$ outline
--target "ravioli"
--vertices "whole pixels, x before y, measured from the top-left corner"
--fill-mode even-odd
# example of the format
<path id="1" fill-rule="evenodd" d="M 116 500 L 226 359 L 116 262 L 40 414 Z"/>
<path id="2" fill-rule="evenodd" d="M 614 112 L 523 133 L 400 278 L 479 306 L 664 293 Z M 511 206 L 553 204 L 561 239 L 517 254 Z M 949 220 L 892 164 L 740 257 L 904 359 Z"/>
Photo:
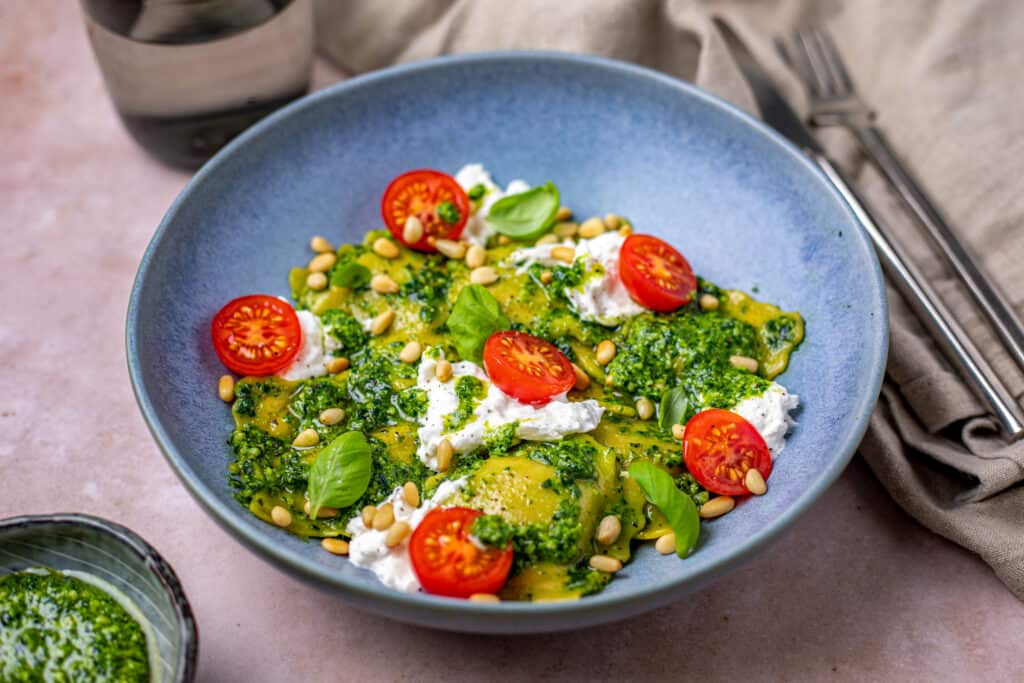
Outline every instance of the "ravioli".
<path id="1" fill-rule="evenodd" d="M 696 300 L 670 313 L 654 313 L 633 305 L 625 316 L 607 315 L 591 319 L 579 312 L 580 302 L 594 300 L 594 279 L 605 271 L 597 260 L 568 262 L 512 257 L 522 245 L 503 243 L 495 234 L 478 233 L 497 279 L 486 287 L 513 328 L 553 343 L 586 375 L 590 386 L 568 392 L 567 403 L 592 402 L 600 411 L 584 433 L 563 432 L 542 441 L 523 438 L 512 419 L 473 411 L 481 398 L 467 389 L 439 420 L 419 373 L 421 363 L 463 360 L 446 323 L 461 290 L 471 283 L 471 269 L 463 259 L 399 249 L 393 257 L 377 253 L 374 243 L 392 236 L 380 230 L 368 232 L 362 243 L 341 245 L 322 289 L 310 287 L 307 267 L 293 268 L 288 278 L 295 307 L 316 316 L 323 333 L 303 344 L 322 344 L 327 359 L 344 359 L 345 368 L 332 372 L 317 368 L 302 379 L 246 378 L 238 382 L 233 410 L 235 428 L 228 441 L 235 455 L 227 473 L 239 501 L 261 519 L 272 523 L 277 506 L 289 511 L 288 532 L 311 538 L 348 538 L 364 507 L 379 505 L 410 481 L 427 501 L 444 481 L 454 482 L 444 503 L 482 510 L 487 521 L 479 527 L 511 540 L 515 553 L 512 574 L 502 593 L 503 599 L 542 600 L 574 599 L 601 589 L 612 576 L 587 564 L 597 554 L 627 562 L 637 541 L 657 538 L 672 531 L 666 519 L 625 472 L 635 462 L 653 462 L 672 476 L 677 489 L 700 507 L 711 497 L 685 469 L 680 443 L 658 419 L 662 407 L 645 419 L 639 412 L 641 399 L 656 406 L 672 391 L 685 407 L 680 420 L 708 408 L 733 408 L 782 387 L 774 382 L 805 335 L 801 316 L 699 279 Z M 309 468 L 326 444 L 347 431 L 363 432 L 372 452 L 371 484 L 355 503 L 313 520 L 307 512 Z M 428 413 L 442 437 L 476 419 L 489 421 L 480 431 L 487 435 L 454 452 L 450 466 L 440 473 L 437 457 L 422 458 L 421 431 Z M 789 426 L 788 413 L 797 399 L 776 401 L 776 414 L 763 418 L 779 444 Z M 347 274 L 358 268 L 392 279 L 398 291 L 381 293 L 364 282 L 349 283 Z M 611 543 L 597 540 L 599 524 L 613 516 L 619 529 Z M 606 339 L 618 350 L 611 362 L 600 363 L 594 351 Z M 402 362 L 401 353 L 410 342 L 417 342 L 424 353 L 417 363 Z M 315 445 L 295 447 L 291 441 L 307 429 L 317 433 Z M 394 312 L 389 326 L 378 334 L 370 332 L 376 318 L 387 311 Z M 319 420 L 325 409 L 340 408 L 342 417 L 330 425 Z M 756 374 L 735 365 L 737 355 L 758 361 Z M 713 297 L 714 307 L 699 306 L 699 297 Z"/>

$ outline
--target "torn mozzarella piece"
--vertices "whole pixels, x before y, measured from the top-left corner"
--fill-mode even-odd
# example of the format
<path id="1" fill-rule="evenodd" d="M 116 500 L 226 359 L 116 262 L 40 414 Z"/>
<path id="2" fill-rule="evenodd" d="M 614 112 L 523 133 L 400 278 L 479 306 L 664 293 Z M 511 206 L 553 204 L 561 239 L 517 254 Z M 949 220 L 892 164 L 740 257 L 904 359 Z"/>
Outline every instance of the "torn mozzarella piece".
<path id="1" fill-rule="evenodd" d="M 799 399 L 797 395 L 791 394 L 780 384 L 774 382 L 762 395 L 745 399 L 731 409 L 752 424 L 764 439 L 773 457 L 777 457 L 783 449 L 787 432 L 796 423 L 788 414 L 799 406 Z"/>
<path id="2" fill-rule="evenodd" d="M 564 262 L 552 257 L 552 248 L 559 246 L 574 247 L 576 260 L 584 259 L 586 276 L 579 286 L 565 291 L 570 304 L 582 320 L 598 323 L 607 326 L 614 326 L 647 310 L 632 299 L 619 277 L 619 252 L 626 238 L 613 230 L 591 239 L 582 239 L 577 242 L 567 240 L 560 245 L 544 245 L 516 250 L 508 258 L 523 269 L 534 263 L 549 266 L 566 266 Z"/>
<path id="3" fill-rule="evenodd" d="M 328 374 L 324 364 L 333 359 L 332 352 L 339 348 L 339 342 L 325 333 L 318 317 L 310 311 L 300 309 L 296 314 L 300 323 L 302 338 L 301 346 L 292 364 L 287 368 L 277 373 L 280 378 L 291 381 L 303 380 Z"/>
<path id="4" fill-rule="evenodd" d="M 515 435 L 518 439 L 541 441 L 557 440 L 567 435 L 592 431 L 600 422 L 604 409 L 593 399 L 570 403 L 565 393 L 555 397 L 549 403 L 539 406 L 526 405 L 507 395 L 489 381 L 483 369 L 468 360 L 452 363 L 452 379 L 443 383 L 435 377 L 435 367 L 440 357 L 433 358 L 426 352 L 420 362 L 417 386 L 426 392 L 428 403 L 426 413 L 420 418 L 418 457 L 429 467 L 437 469 L 436 449 L 442 440 L 447 438 L 455 452 L 467 452 L 481 446 L 489 433 L 511 423 L 517 423 Z M 477 404 L 469 421 L 457 430 L 445 432 L 444 418 L 457 410 L 459 404 L 455 388 L 458 377 L 472 376 L 484 383 L 485 393 Z"/>
<path id="5" fill-rule="evenodd" d="M 417 592 L 421 587 L 410 560 L 408 548 L 408 539 L 394 547 L 389 548 L 386 543 L 387 530 L 379 531 L 365 526 L 359 515 L 348 522 L 346 529 L 351 536 L 349 543 L 349 559 L 354 565 L 371 570 L 386 586 L 405 592 Z M 440 506 L 451 498 L 462 488 L 466 480 L 462 479 L 443 481 L 431 498 L 422 501 L 418 508 L 408 505 L 403 498 L 401 486 L 397 488 L 384 503 L 391 503 L 396 521 L 405 521 L 414 531 L 428 512 Z"/>
<path id="6" fill-rule="evenodd" d="M 487 240 L 496 232 L 486 221 L 492 206 L 503 197 L 524 192 L 530 188 L 529 184 L 520 179 L 512 180 L 506 187 L 504 191 L 494 183 L 488 171 L 480 164 L 467 164 L 456 173 L 455 179 L 466 192 L 477 185 L 483 185 L 485 189 L 479 208 L 470 216 L 462 233 L 461 238 L 472 244 L 478 244 L 486 247 Z"/>

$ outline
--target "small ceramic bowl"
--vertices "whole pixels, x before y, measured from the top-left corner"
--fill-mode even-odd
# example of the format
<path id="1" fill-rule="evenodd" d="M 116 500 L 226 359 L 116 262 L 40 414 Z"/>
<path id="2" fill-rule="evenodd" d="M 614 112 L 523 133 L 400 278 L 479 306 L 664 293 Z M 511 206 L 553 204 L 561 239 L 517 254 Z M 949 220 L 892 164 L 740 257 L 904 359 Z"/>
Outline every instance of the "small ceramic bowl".
<path id="1" fill-rule="evenodd" d="M 153 547 L 129 529 L 101 518 L 78 514 L 51 514 L 14 517 L 0 520 L 0 576 L 34 567 L 46 567 L 61 571 L 72 570 L 90 574 L 112 585 L 135 604 L 149 622 L 156 644 L 162 669 L 160 680 L 165 683 L 189 683 L 194 681 L 198 649 L 198 632 L 189 603 L 173 570 Z"/>

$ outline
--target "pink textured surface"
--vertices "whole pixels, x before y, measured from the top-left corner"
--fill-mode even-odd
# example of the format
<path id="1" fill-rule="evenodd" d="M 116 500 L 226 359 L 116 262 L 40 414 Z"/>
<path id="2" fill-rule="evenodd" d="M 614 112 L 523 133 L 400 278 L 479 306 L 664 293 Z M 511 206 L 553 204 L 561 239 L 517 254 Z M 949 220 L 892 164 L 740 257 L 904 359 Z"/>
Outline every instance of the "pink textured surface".
<path id="1" fill-rule="evenodd" d="M 0 516 L 61 511 L 89 512 L 116 520 L 140 532 L 170 560 L 184 583 L 200 624 L 200 681 L 489 679 L 654 679 L 863 680 L 1020 680 L 1024 610 L 979 560 L 922 529 L 895 506 L 859 460 L 800 522 L 753 562 L 704 591 L 642 618 L 555 637 L 474 637 L 418 629 L 365 615 L 274 570 L 229 538 L 193 502 L 162 459 L 136 408 L 126 372 L 123 341 L 126 304 L 137 262 L 164 211 L 188 177 L 161 167 L 135 146 L 115 117 L 89 49 L 76 3 L 65 0 L 9 0 L 0 4 L 0 137 L 5 143 L 0 169 L 0 291 L 5 309 L 0 321 L 0 433 Z M 318 81 L 337 78 L 321 66 Z"/>

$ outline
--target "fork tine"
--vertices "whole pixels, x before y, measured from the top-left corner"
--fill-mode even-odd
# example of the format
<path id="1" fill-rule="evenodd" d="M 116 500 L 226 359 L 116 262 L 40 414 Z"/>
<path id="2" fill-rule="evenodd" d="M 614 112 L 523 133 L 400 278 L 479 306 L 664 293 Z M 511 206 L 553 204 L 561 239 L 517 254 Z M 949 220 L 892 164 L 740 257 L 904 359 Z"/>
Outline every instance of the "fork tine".
<path id="1" fill-rule="evenodd" d="M 805 87 L 809 88 L 811 92 L 815 97 L 819 96 L 817 81 L 809 64 L 804 57 L 801 49 L 780 38 L 775 38 L 773 42 L 778 53 L 785 64 L 791 69 L 795 71 L 798 77 Z"/>
<path id="2" fill-rule="evenodd" d="M 853 91 L 854 87 L 838 50 L 829 32 L 822 29 L 815 29 L 813 33 L 824 57 L 828 63 L 835 80 L 838 84 L 839 94 L 844 95 Z"/>
<path id="3" fill-rule="evenodd" d="M 822 63 L 816 49 L 805 32 L 797 32 L 793 38 L 793 44 L 796 48 L 794 56 L 797 63 L 804 67 L 800 70 L 804 75 L 804 79 L 810 85 L 814 95 L 820 98 L 829 98 L 833 95 L 828 76 L 827 66 Z"/>

